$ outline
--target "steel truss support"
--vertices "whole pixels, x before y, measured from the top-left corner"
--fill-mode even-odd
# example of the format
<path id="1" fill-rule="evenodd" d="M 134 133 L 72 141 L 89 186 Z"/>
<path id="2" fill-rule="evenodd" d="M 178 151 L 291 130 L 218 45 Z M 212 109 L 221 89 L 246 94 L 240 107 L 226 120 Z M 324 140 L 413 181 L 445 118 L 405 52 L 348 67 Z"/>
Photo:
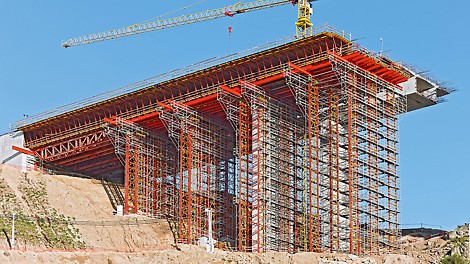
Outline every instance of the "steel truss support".
<path id="1" fill-rule="evenodd" d="M 241 94 L 249 103 L 251 111 L 252 123 L 253 186 L 253 231 L 252 235 L 253 243 L 253 250 L 257 252 L 276 251 L 294 252 L 299 246 L 299 242 L 294 234 L 295 228 L 301 224 L 298 216 L 303 214 L 298 206 L 299 202 L 297 195 L 303 191 L 303 187 L 296 184 L 302 181 L 301 175 L 296 174 L 295 165 L 296 158 L 294 151 L 297 147 L 298 128 L 300 124 L 296 119 L 297 113 L 287 106 L 269 97 L 262 88 L 250 83 L 241 81 Z"/>
<path id="2" fill-rule="evenodd" d="M 297 168 L 301 153 L 297 152 L 299 148 L 298 139 L 301 135 L 299 122 L 296 120 L 298 113 L 291 108 L 267 96 L 263 89 L 253 84 L 241 81 L 241 93 L 227 87 L 220 87 L 218 94 L 218 100 L 222 105 L 230 122 L 234 127 L 237 134 L 239 173 L 238 212 L 239 224 L 238 241 L 239 249 L 246 251 L 262 252 L 272 250 L 294 252 L 299 250 L 300 240 L 296 232 L 302 227 L 301 195 L 303 190 L 301 174 Z M 251 233 L 245 232 L 246 227 L 250 227 Z M 248 173 L 242 168 L 247 165 Z M 245 143 L 248 138 L 250 145 Z M 251 177 L 246 179 L 245 175 Z M 246 161 L 245 157 L 250 157 Z M 250 206 L 246 207 L 247 202 Z"/>
<path id="3" fill-rule="evenodd" d="M 399 249 L 398 240 L 400 236 L 398 210 L 398 191 L 399 187 L 398 178 L 398 149 L 397 126 L 398 116 L 406 112 L 406 99 L 399 87 L 389 83 L 363 70 L 332 53 L 330 59 L 333 69 L 341 82 L 342 89 L 348 94 L 348 128 L 349 132 L 348 143 L 349 168 L 350 178 L 357 187 L 350 194 L 350 204 L 357 204 L 355 211 L 350 217 L 350 225 L 352 229 L 350 235 L 352 239 L 350 250 L 356 253 L 378 254 L 382 251 L 395 252 Z"/>
<path id="4" fill-rule="evenodd" d="M 315 36 L 310 40 L 291 43 L 275 48 L 264 46 L 260 51 L 231 63 L 220 64 L 220 69 L 212 68 L 188 75 L 186 71 L 173 72 L 118 91 L 128 95 L 82 108 L 69 112 L 69 106 L 61 109 L 57 118 L 52 118 L 53 112 L 29 120 L 37 123 L 24 123 L 26 145 L 39 162 L 98 176 L 102 173 L 125 173 L 125 213 L 170 219 L 179 242 L 196 243 L 199 238 L 207 235 L 206 207 L 213 209 L 214 239 L 245 252 L 283 251 L 288 252 L 344 252 L 358 255 L 397 251 L 399 238 L 398 116 L 406 111 L 406 101 L 397 84 L 412 76 L 404 67 L 367 52 L 334 32 Z M 213 65 L 217 60 L 210 60 L 196 66 Z M 224 113 L 227 120 L 221 120 Z"/>
<path id="5" fill-rule="evenodd" d="M 128 213 L 141 214 L 153 217 L 163 217 L 174 218 L 175 214 L 174 205 L 176 201 L 174 198 L 174 176 L 175 160 L 171 157 L 174 157 L 174 149 L 170 142 L 163 140 L 161 136 L 148 131 L 137 124 L 118 117 L 112 120 L 108 119 L 108 123 L 105 127 L 104 131 L 114 145 L 116 154 L 123 165 L 125 170 L 125 194 L 124 213 Z"/>
<path id="6" fill-rule="evenodd" d="M 119 118 L 112 119 L 105 129 L 125 170 L 126 188 L 125 212 L 168 217 L 176 220 L 178 240 L 193 244 L 208 231 L 205 207 L 214 209 L 214 231 L 218 239 L 233 245 L 240 251 L 264 252 L 273 251 L 347 252 L 352 254 L 377 253 L 385 248 L 392 252 L 398 248 L 398 162 L 397 116 L 405 111 L 405 100 L 398 87 L 381 79 L 334 54 L 329 52 L 329 67 L 314 75 L 299 66 L 289 63 L 284 73 L 287 86 L 298 107 L 283 102 L 262 87 L 243 81 L 235 88 L 219 86 L 217 97 L 233 130 L 226 127 L 209 116 L 203 115 L 187 105 L 171 100 L 159 104 L 158 115 L 168 133 L 168 137 L 154 134 L 135 123 Z M 230 142 L 229 135 L 234 130 L 236 142 Z"/>
<path id="7" fill-rule="evenodd" d="M 270 177 L 273 176 L 272 166 L 268 166 L 268 161 L 273 158 L 269 154 L 266 138 L 268 131 L 268 99 L 264 91 L 260 88 L 250 83 L 242 82 L 241 85 L 242 91 L 242 95 L 249 104 L 251 112 L 252 127 L 251 131 L 252 147 L 251 151 L 253 160 L 252 167 L 252 189 L 253 191 L 251 199 L 252 209 L 251 215 L 252 229 L 252 251 L 257 252 L 266 251 L 269 244 L 267 239 L 270 235 L 274 235 L 270 230 L 268 211 L 267 207 L 272 195 L 267 188 L 267 184 L 270 184 Z M 260 102 L 264 100 L 264 104 Z"/>
<path id="8" fill-rule="evenodd" d="M 305 203 L 307 212 L 311 219 L 315 218 L 316 222 L 306 219 L 306 225 L 310 227 L 311 233 L 306 230 L 305 249 L 312 252 L 317 245 L 319 251 L 379 254 L 379 249 L 387 248 L 392 253 L 398 248 L 397 240 L 399 236 L 398 221 L 397 128 L 397 116 L 405 112 L 405 99 L 397 86 L 386 82 L 331 53 L 330 60 L 332 72 L 328 74 L 311 75 L 300 67 L 290 64 L 285 72 L 286 82 L 305 118 L 305 144 L 306 184 Z M 318 233 L 316 242 L 309 238 Z"/>
<path id="9" fill-rule="evenodd" d="M 106 137 L 103 131 L 96 131 L 80 137 L 74 138 L 61 142 L 51 145 L 35 150 L 36 156 L 42 161 L 49 162 L 65 158 L 71 156 L 79 154 L 82 152 L 89 151 L 101 147 L 100 145 L 106 141 Z"/>
<path id="10" fill-rule="evenodd" d="M 222 106 L 226 114 L 228 120 L 232 126 L 236 134 L 236 145 L 234 151 L 237 161 L 237 167 L 238 173 L 236 174 L 238 179 L 236 192 L 237 196 L 236 198 L 237 210 L 236 216 L 237 220 L 236 231 L 237 235 L 236 242 L 236 247 L 238 251 L 252 251 L 252 231 L 253 195 L 253 181 L 252 158 L 251 146 L 252 142 L 251 132 L 252 128 L 250 108 L 247 102 L 241 96 L 241 94 L 225 86 L 221 86 L 218 90 L 217 99 Z"/>
<path id="11" fill-rule="evenodd" d="M 229 162 L 225 145 L 227 140 L 222 137 L 228 133 L 220 124 L 209 122 L 192 108 L 172 100 L 168 100 L 168 104 L 161 104 L 166 110 L 160 110 L 160 117 L 166 128 L 169 135 L 179 152 L 177 184 L 178 194 L 178 239 L 188 243 L 195 243 L 201 236 L 207 236 L 207 219 L 204 208 L 212 208 L 214 212 L 213 217 L 215 225 L 214 231 L 218 238 L 222 237 L 228 240 L 233 239 L 233 227 L 228 224 L 234 222 L 230 216 L 224 216 L 226 210 L 232 210 L 230 195 L 233 195 L 233 187 L 229 187 Z M 222 222 L 225 218 L 227 225 Z"/>
<path id="12" fill-rule="evenodd" d="M 317 81 L 307 72 L 294 64 L 290 64 L 285 73 L 286 83 L 293 95 L 296 103 L 303 112 L 305 133 L 302 142 L 302 154 L 303 159 L 301 165 L 305 177 L 304 181 L 305 191 L 303 195 L 303 207 L 306 213 L 303 226 L 302 239 L 302 250 L 311 252 L 319 250 L 320 241 L 320 237 L 318 233 L 321 229 L 320 207 L 319 170 L 319 145 L 320 141 L 319 108 L 319 94 Z M 290 67 L 294 67 L 304 75 L 293 73 Z"/>

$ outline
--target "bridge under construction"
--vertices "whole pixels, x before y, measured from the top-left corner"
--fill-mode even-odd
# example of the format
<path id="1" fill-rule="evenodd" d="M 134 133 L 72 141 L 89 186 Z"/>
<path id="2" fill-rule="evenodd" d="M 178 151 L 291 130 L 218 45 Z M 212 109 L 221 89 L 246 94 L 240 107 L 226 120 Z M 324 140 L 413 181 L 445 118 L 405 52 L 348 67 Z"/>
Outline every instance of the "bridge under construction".
<path id="1" fill-rule="evenodd" d="M 260 252 L 272 251 L 295 252 L 342 252 L 360 255 L 394 252 L 398 249 L 399 230 L 398 117 L 406 112 L 438 104 L 450 91 L 436 82 L 419 74 L 410 67 L 369 51 L 351 41 L 350 36 L 329 27 L 321 27 L 308 37 L 287 39 L 225 57 L 209 60 L 82 101 L 18 121 L 13 130 L 24 132 L 24 148 L 16 149 L 34 156 L 38 166 L 124 182 L 124 213 L 169 219 L 174 224 L 177 240 L 186 243 L 196 243 L 199 238 L 207 236 L 208 222 L 205 209 L 212 208 L 214 239 L 225 242 L 239 251 Z"/>

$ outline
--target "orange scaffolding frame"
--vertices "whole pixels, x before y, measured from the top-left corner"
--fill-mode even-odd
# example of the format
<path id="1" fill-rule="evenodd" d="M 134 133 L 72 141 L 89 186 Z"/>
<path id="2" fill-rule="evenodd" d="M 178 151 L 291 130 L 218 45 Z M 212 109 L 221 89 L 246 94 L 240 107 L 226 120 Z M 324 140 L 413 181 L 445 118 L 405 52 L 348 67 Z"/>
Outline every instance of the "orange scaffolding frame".
<path id="1" fill-rule="evenodd" d="M 345 252 L 353 254 L 391 252 L 398 250 L 399 227 L 398 202 L 398 151 L 397 124 L 398 116 L 406 111 L 406 100 L 397 85 L 409 77 L 405 69 L 395 63 L 372 54 L 333 32 L 325 32 L 186 75 L 159 83 L 153 83 L 145 88 L 67 113 L 62 113 L 55 122 L 49 118 L 38 123 L 26 124 L 26 144 L 40 161 L 95 175 L 122 173 L 125 185 L 124 212 L 170 219 L 175 225 L 178 242 L 197 243 L 201 237 L 207 236 L 208 221 L 203 209 L 213 208 L 215 238 L 239 251 L 260 252 L 273 251 L 300 252 Z"/>

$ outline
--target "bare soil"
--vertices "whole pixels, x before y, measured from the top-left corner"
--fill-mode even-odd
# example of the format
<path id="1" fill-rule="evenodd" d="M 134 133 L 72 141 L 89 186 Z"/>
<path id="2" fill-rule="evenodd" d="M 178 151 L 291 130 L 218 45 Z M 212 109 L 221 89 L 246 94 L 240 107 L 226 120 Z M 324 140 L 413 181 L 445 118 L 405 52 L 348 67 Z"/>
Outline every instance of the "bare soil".
<path id="1" fill-rule="evenodd" d="M 113 209 L 103 187 L 99 181 L 58 175 L 48 175 L 36 172 L 22 173 L 16 169 L 0 164 L 0 186 L 4 185 L 0 192 L 1 197 L 17 197 L 13 199 L 3 199 L 0 205 L 0 214 L 6 214 L 5 208 L 9 208 L 8 202 L 15 203 L 17 210 L 29 211 L 31 206 L 26 199 L 24 191 L 28 185 L 37 186 L 41 183 L 45 186 L 48 210 L 53 210 L 69 219 L 71 225 L 78 230 L 78 236 L 83 245 L 67 250 L 49 247 L 43 242 L 23 241 L 18 237 L 16 250 L 10 250 L 5 236 L 0 232 L 0 263 L 82 263 L 204 263 L 438 263 L 444 254 L 449 251 L 448 242 L 442 238 L 434 238 L 427 240 L 410 236 L 403 236 L 402 241 L 403 247 L 401 251 L 402 255 L 371 256 L 357 257 L 352 255 L 336 254 L 302 253 L 294 254 L 271 252 L 261 254 L 229 252 L 218 250 L 213 254 L 206 253 L 202 248 L 190 245 L 174 244 L 173 236 L 166 221 L 137 216 L 117 216 L 113 214 Z"/>
<path id="2" fill-rule="evenodd" d="M 174 240 L 167 222 L 162 220 L 154 221 L 146 217 L 138 216 L 117 216 L 113 214 L 113 209 L 109 200 L 100 182 L 95 180 L 86 179 L 55 175 L 42 175 L 41 177 L 46 178 L 49 202 L 60 213 L 74 218 L 77 222 L 76 226 L 79 230 L 82 238 L 85 243 L 87 248 L 110 249 L 125 251 L 130 251 L 142 248 L 169 249 Z"/>
<path id="3" fill-rule="evenodd" d="M 124 251 L 134 251 L 140 249 L 171 249 L 174 241 L 173 236 L 166 221 L 139 216 L 117 216 L 113 214 L 113 209 L 100 181 L 59 175 L 48 175 L 36 172 L 22 173 L 16 169 L 3 165 L 0 169 L 0 182 L 6 183 L 7 187 L 1 191 L 12 193 L 17 197 L 14 201 L 8 200 L 8 202 L 13 203 L 27 213 L 30 209 L 24 190 L 25 185 L 34 186 L 41 182 L 45 185 L 47 201 L 52 209 L 70 219 L 73 226 L 78 229 L 80 238 L 86 249 Z M 17 237 L 17 249 L 29 249 L 33 250 L 44 249 L 44 245 L 40 243 L 28 243 L 28 241 L 22 241 L 21 237 Z M 0 233 L 0 247 L 7 248 L 8 244 L 4 235 Z M 45 211 L 51 211 L 47 207 Z"/>
<path id="4" fill-rule="evenodd" d="M 185 251 L 166 250 L 162 251 L 148 251 L 131 253 L 113 252 L 23 252 L 18 251 L 12 252 L 0 252 L 0 263 L 78 263 L 82 264 L 89 263 L 177 263 L 197 264 L 210 263 L 216 264 L 229 263 L 265 263 L 282 264 L 287 263 L 310 264 L 333 263 L 339 264 L 346 263 L 356 264 L 367 263 L 385 263 L 389 264 L 396 263 L 425 263 L 423 262 L 415 262 L 414 258 L 400 255 L 392 255 L 381 257 L 372 257 L 358 258 L 346 255 L 338 254 L 330 254 L 306 253 L 292 254 L 271 252 L 262 254 L 237 253 L 218 251 L 213 254 L 197 251 Z"/>

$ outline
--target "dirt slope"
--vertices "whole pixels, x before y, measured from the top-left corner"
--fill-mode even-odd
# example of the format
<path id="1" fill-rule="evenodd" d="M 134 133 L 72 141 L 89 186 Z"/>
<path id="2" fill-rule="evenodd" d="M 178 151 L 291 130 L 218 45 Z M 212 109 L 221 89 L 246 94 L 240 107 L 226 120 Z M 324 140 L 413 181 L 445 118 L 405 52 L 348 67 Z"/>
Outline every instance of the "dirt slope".
<path id="1" fill-rule="evenodd" d="M 218 264 L 225 263 L 253 263 L 286 264 L 290 263 L 307 264 L 334 263 L 339 264 L 347 263 L 349 264 L 398 263 L 409 264 L 416 263 L 413 258 L 405 256 L 395 255 L 374 258 L 372 257 L 358 258 L 340 254 L 332 254 L 302 253 L 298 254 L 276 253 L 272 252 L 263 254 L 235 253 L 219 251 L 213 254 L 203 252 L 195 250 L 187 251 L 173 251 L 166 250 L 162 251 L 126 253 L 119 252 L 85 252 L 79 253 L 59 252 L 44 252 L 40 253 L 30 252 L 0 252 L 0 263 L 78 263 L 82 264 L 95 263 L 160 263 L 164 264 L 169 263 L 203 264 L 208 263 Z"/>
<path id="2" fill-rule="evenodd" d="M 60 222 L 64 222 L 66 227 L 70 227 L 71 232 L 77 242 L 70 245 L 62 245 L 58 244 L 57 248 L 106 249 L 117 251 L 133 251 L 139 249 L 170 249 L 173 237 L 166 222 L 137 216 L 113 216 L 113 209 L 103 188 L 99 181 L 56 175 L 46 175 L 36 172 L 23 173 L 13 168 L 6 166 L 0 166 L 0 188 L 2 185 L 0 204 L 0 214 L 9 215 L 14 211 L 18 215 L 22 216 L 40 229 L 40 219 L 49 219 L 53 228 Z M 18 248 L 50 248 L 51 244 L 41 238 L 41 233 L 38 238 L 32 240 L 28 237 L 23 237 L 20 231 L 16 238 Z M 9 235 L 12 231 L 9 225 L 12 221 L 4 216 L 4 227 Z M 7 248 L 8 244 L 4 234 L 0 232 L 0 247 Z M 16 225 L 21 225 L 20 219 Z"/>
<path id="3" fill-rule="evenodd" d="M 402 249 L 401 253 L 408 256 L 413 257 L 423 263 L 439 263 L 442 258 L 449 250 L 448 246 L 447 241 L 440 237 L 432 238 L 427 240 L 421 237 L 404 236 L 402 239 Z"/>
<path id="4" fill-rule="evenodd" d="M 116 216 L 100 181 L 56 175 L 46 175 L 36 172 L 23 173 L 13 168 L 0 165 L 0 263 L 178 263 L 342 263 L 439 263 L 440 259 L 450 250 L 450 242 L 441 238 L 426 239 L 407 236 L 402 238 L 402 255 L 391 255 L 376 257 L 359 257 L 341 254 L 328 254 L 306 253 L 292 254 L 271 252 L 262 254 L 255 254 L 219 251 L 214 254 L 205 253 L 203 249 L 195 246 L 173 244 L 173 238 L 168 225 L 165 221 L 136 216 Z M 11 221 L 10 216 L 13 211 L 17 216 L 16 229 L 16 250 L 10 252 L 8 241 L 11 237 Z"/>

